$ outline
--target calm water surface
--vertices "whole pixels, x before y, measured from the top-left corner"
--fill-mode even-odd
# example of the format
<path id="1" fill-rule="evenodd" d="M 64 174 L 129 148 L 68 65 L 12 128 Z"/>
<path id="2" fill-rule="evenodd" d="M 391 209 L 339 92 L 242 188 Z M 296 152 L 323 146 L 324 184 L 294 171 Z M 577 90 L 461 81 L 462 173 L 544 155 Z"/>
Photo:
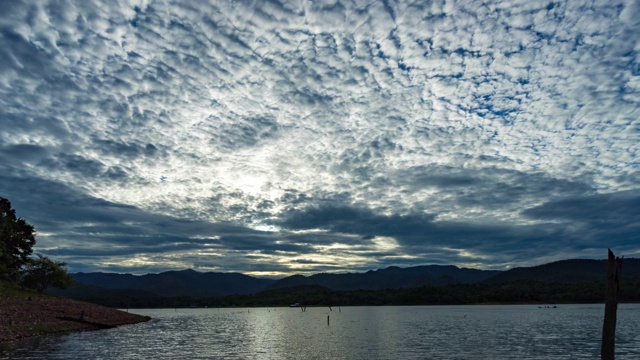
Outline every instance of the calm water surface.
<path id="1" fill-rule="evenodd" d="M 512 305 L 508 306 L 428 306 L 372 307 L 313 308 L 303 312 L 296 308 L 170 309 L 130 311 L 153 317 L 150 322 L 107 330 L 46 337 L 21 342 L 0 348 L 0 358 L 5 359 L 486 359 L 598 359 L 604 305 L 562 305 L 555 309 Z M 617 359 L 640 359 L 640 305 L 624 304 L 619 308 L 616 347 Z"/>

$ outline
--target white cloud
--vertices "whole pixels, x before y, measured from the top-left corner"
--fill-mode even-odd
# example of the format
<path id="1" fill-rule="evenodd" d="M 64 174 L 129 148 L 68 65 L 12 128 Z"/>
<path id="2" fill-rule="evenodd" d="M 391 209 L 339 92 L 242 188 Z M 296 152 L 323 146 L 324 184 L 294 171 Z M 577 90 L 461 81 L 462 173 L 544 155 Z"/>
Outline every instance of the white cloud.
<path id="1" fill-rule="evenodd" d="M 37 145 L 46 148 L 48 158 L 21 168 L 28 176 L 59 182 L 95 197 L 163 214 L 188 214 L 206 222 L 268 223 L 292 208 L 301 210 L 322 201 L 340 201 L 386 213 L 421 211 L 438 214 L 438 219 L 530 223 L 518 211 L 562 197 L 557 188 L 547 189 L 526 183 L 534 191 L 522 191 L 508 202 L 506 192 L 525 178 L 577 184 L 584 195 L 637 189 L 640 130 L 638 125 L 639 79 L 637 3 L 633 2 L 574 2 L 545 4 L 527 1 L 402 2 L 395 4 L 348 2 L 155 2 L 103 2 L 11 3 L 1 17 L 0 84 L 0 146 Z M 458 175 L 479 181 L 483 186 L 452 187 L 442 181 L 417 190 L 397 174 L 410 174 L 421 165 L 448 180 Z M 505 188 L 493 187 L 494 197 L 483 196 L 492 180 L 505 183 Z M 285 196 L 293 192 L 306 196 L 304 201 L 290 204 Z"/>

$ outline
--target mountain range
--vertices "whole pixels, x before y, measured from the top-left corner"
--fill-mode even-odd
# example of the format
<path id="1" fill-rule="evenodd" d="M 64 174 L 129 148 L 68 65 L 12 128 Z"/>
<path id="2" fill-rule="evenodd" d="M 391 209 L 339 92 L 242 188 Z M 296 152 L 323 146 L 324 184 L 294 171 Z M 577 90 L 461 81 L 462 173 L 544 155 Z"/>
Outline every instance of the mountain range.
<path id="1" fill-rule="evenodd" d="M 275 280 L 263 278 L 259 278 L 237 273 L 198 272 L 191 269 L 177 271 L 169 271 L 156 274 L 139 275 L 97 272 L 91 273 L 76 273 L 71 275 L 76 283 L 107 289 L 135 289 L 167 297 L 187 296 L 192 297 L 212 297 L 236 294 L 251 294 L 264 290 L 275 282 Z"/>
<path id="2" fill-rule="evenodd" d="M 403 268 L 394 266 L 362 273 L 348 273 L 332 274 L 322 273 L 309 276 L 295 275 L 279 279 L 259 278 L 237 273 L 198 272 L 193 270 L 171 271 L 156 274 L 138 275 L 96 272 L 92 273 L 75 273 L 71 275 L 78 285 L 74 288 L 54 293 L 76 297 L 82 293 L 86 299 L 88 293 L 109 292 L 116 294 L 133 293 L 143 297 L 183 297 L 200 298 L 255 294 L 262 292 L 307 286 L 321 287 L 333 291 L 375 290 L 416 288 L 428 286 L 432 287 L 459 284 L 484 284 L 491 285 L 527 281 L 550 283 L 570 284 L 596 282 L 603 283 L 606 277 L 607 260 L 592 260 L 574 259 L 554 262 L 532 267 L 523 267 L 502 271 L 461 268 L 451 265 L 427 265 Z M 640 259 L 632 259 L 623 260 L 622 279 L 636 281 L 640 279 Z"/>

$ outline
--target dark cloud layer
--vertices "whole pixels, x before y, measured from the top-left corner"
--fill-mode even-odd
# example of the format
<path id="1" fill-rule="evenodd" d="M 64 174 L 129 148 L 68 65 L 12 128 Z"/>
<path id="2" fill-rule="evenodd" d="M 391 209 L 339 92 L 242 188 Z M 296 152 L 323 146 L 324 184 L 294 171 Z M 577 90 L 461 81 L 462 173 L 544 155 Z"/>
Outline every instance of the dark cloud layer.
<path id="1" fill-rule="evenodd" d="M 640 253 L 639 229 L 640 57 L 638 50 L 640 7 L 633 1 L 574 1 L 561 3 L 520 1 L 311 1 L 141 1 L 102 2 L 66 1 L 0 2 L 0 191 L 38 231 L 38 251 L 67 261 L 72 269 L 141 272 L 191 267 L 205 270 L 242 271 L 265 275 L 299 272 L 364 270 L 377 267 L 431 263 L 493 268 L 535 264 L 570 257 L 604 257 L 609 246 L 629 257 Z"/>

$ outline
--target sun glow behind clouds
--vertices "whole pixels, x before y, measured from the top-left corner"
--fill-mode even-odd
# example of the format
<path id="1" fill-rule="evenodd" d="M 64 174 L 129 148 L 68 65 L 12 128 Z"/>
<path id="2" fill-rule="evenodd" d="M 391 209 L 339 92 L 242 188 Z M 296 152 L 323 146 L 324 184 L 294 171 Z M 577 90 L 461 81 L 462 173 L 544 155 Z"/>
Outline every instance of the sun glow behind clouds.
<path id="1" fill-rule="evenodd" d="M 103 261 L 95 265 L 97 265 L 103 268 L 113 268 L 122 269 L 126 271 L 134 272 L 138 269 L 143 268 L 155 268 L 159 266 L 162 266 L 169 269 L 183 269 L 188 268 L 188 264 L 182 261 L 165 258 L 160 258 L 143 254 L 139 254 L 134 257 L 126 259 L 117 259 L 115 258 L 110 261 Z"/>
<path id="2" fill-rule="evenodd" d="M 278 227 L 279 226 L 268 224 L 258 224 L 250 226 L 255 230 L 267 232 L 278 232 L 282 230 Z"/>
<path id="3" fill-rule="evenodd" d="M 375 237 L 372 241 L 374 245 L 375 250 L 380 251 L 392 251 L 398 248 L 399 246 L 398 242 L 393 238 L 389 237 Z"/>

